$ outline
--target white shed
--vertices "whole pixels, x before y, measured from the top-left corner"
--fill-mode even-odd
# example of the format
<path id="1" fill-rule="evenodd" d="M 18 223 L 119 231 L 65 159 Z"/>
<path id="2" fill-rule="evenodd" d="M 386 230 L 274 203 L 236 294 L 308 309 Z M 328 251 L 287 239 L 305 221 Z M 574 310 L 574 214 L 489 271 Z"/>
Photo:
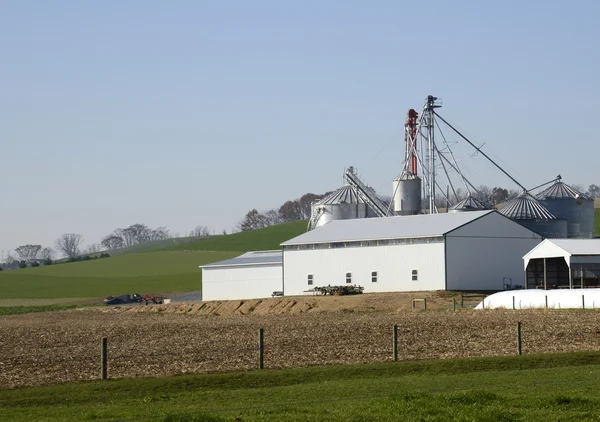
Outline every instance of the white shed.
<path id="1" fill-rule="evenodd" d="M 524 254 L 542 241 L 541 236 L 493 210 L 427 215 L 402 216 L 334 221 L 283 243 L 284 295 L 303 295 L 316 286 L 339 285 L 349 284 L 362 286 L 365 292 L 384 292 L 438 290 L 502 290 L 506 284 L 523 285 L 525 281 L 521 261 Z"/>
<path id="2" fill-rule="evenodd" d="M 600 239 L 547 239 L 523 256 L 527 284 L 526 288 L 552 289 L 557 288 L 595 288 L 600 287 Z"/>
<path id="3" fill-rule="evenodd" d="M 282 291 L 282 250 L 275 251 L 264 251 L 248 252 L 238 257 L 201 266 L 202 270 L 202 300 L 222 300 L 253 299 L 271 297 L 273 293 Z"/>

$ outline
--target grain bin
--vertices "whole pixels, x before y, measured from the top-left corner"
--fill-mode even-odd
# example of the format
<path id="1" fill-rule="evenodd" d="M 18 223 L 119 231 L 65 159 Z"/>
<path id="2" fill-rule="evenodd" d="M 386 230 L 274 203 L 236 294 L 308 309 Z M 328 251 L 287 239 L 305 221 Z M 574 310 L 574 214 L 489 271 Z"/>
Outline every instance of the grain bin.
<path id="1" fill-rule="evenodd" d="M 474 211 L 487 210 L 491 208 L 482 202 L 478 200 L 469 194 L 466 198 L 459 202 L 455 205 L 449 208 L 449 213 L 463 212 Z"/>
<path id="2" fill-rule="evenodd" d="M 520 195 L 506 202 L 505 206 L 498 212 L 546 238 L 567 238 L 567 220 L 563 218 L 558 218 L 553 214 L 543 205 L 529 193 L 525 192 Z"/>
<path id="3" fill-rule="evenodd" d="M 566 184 L 561 181 L 559 177 L 553 185 L 536 195 L 537 199 L 553 214 L 559 218 L 563 218 L 567 220 L 567 237 L 572 238 L 592 238 L 594 233 L 594 200 Z"/>

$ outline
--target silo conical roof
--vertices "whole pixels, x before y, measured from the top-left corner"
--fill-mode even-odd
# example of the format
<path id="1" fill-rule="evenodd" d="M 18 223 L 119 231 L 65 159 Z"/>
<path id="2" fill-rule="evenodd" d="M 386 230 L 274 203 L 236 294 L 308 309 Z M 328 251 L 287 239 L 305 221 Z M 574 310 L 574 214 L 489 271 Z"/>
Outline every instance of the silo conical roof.
<path id="1" fill-rule="evenodd" d="M 360 197 L 355 189 L 351 186 L 345 185 L 315 203 L 315 205 L 326 205 L 346 203 L 365 203 L 365 201 Z"/>
<path id="2" fill-rule="evenodd" d="M 535 198 L 527 192 L 525 192 L 520 195 L 506 202 L 506 204 L 499 212 L 511 219 L 516 220 L 556 220 L 557 218 L 543 205 Z"/>
<path id="3" fill-rule="evenodd" d="M 451 211 L 466 211 L 487 210 L 491 208 L 475 198 L 469 194 L 466 198 L 461 201 L 448 209 Z"/>
<path id="4" fill-rule="evenodd" d="M 580 192 L 566 184 L 560 181 L 556 181 L 553 185 L 541 192 L 536 195 L 536 198 L 540 200 L 557 199 L 589 199 L 586 195 Z"/>

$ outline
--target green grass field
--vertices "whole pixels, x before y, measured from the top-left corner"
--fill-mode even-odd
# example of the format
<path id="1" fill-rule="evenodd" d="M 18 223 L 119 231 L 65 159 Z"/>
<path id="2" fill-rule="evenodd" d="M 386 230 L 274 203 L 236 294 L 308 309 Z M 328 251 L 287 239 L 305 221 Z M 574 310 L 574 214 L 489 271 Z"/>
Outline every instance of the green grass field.
<path id="1" fill-rule="evenodd" d="M 600 353 L 575 353 L 559 355 L 525 356 L 440 360 L 258 371 L 159 378 L 125 379 L 0 391 L 0 406 L 4 420 L 145 420 L 168 421 L 428 421 L 566 421 L 597 420 L 600 416 L 600 398 L 596 395 L 600 376 Z"/>
<path id="2" fill-rule="evenodd" d="M 226 252 L 188 251 L 168 252 L 162 251 L 120 256 L 89 261 L 10 271 L 0 272 L 0 295 L 2 299 L 21 298 L 87 298 L 138 292 L 143 294 L 199 290 L 201 286 L 201 274 L 200 265 L 234 257 L 238 253 Z"/>
<path id="3" fill-rule="evenodd" d="M 95 260 L 10 271 L 0 271 L 0 306 L 2 299 L 96 298 L 105 296 L 132 293 L 163 293 L 189 291 L 201 289 L 201 274 L 200 265 L 231 258 L 249 250 L 280 249 L 279 243 L 305 232 L 307 221 L 298 221 L 253 231 L 210 237 L 200 240 L 189 238 L 192 242 L 182 242 L 180 238 L 172 245 L 172 240 L 155 242 L 151 248 L 163 247 L 162 250 L 139 253 L 135 253 L 135 247 L 127 249 L 123 255 Z"/>
<path id="4" fill-rule="evenodd" d="M 273 250 L 281 248 L 280 244 L 283 242 L 306 232 L 307 226 L 307 221 L 302 220 L 273 226 L 262 229 L 237 233 L 224 236 L 215 236 L 197 242 L 181 244 L 166 248 L 163 250 L 192 250 L 215 251 L 240 251 L 263 250 Z"/>

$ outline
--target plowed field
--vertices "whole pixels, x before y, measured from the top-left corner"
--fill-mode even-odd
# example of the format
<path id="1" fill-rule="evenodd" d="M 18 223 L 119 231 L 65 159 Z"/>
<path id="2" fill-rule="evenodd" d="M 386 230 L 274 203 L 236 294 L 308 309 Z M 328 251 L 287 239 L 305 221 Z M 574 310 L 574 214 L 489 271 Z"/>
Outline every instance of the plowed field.
<path id="1" fill-rule="evenodd" d="M 13 387 L 98 379 L 100 372 L 100 343 L 102 337 L 108 337 L 109 374 L 110 378 L 169 375 L 192 372 L 246 370 L 257 368 L 257 329 L 264 328 L 265 368 L 392 361 L 392 325 L 398 324 L 399 359 L 415 359 L 507 355 L 516 353 L 516 322 L 522 321 L 523 354 L 600 350 L 600 313 L 592 310 L 582 311 L 552 310 L 548 311 L 470 310 L 453 310 L 413 311 L 405 295 L 400 302 L 385 296 L 380 297 L 382 305 L 376 306 L 378 294 L 361 297 L 319 298 L 306 299 L 291 305 L 290 299 L 275 299 L 268 305 L 228 302 L 218 304 L 194 304 L 82 309 L 0 317 L 0 387 Z M 271 310 L 260 312 L 261 305 Z"/>

